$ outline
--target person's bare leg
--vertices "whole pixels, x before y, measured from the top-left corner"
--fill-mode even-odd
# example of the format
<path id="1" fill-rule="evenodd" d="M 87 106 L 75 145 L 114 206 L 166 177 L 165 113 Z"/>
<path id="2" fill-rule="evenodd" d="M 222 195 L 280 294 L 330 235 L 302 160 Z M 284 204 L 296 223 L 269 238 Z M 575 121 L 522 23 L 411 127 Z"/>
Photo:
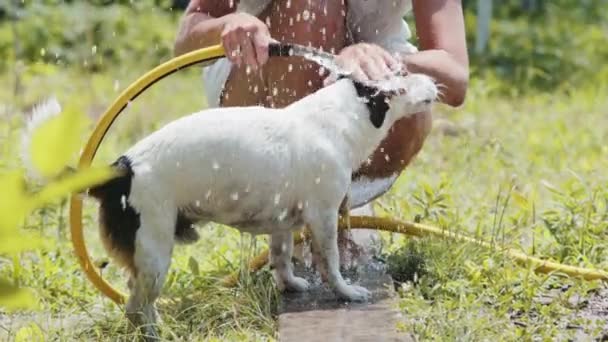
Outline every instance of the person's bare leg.
<path id="1" fill-rule="evenodd" d="M 430 112 L 423 112 L 396 122 L 388 136 L 370 158 L 370 163 L 365 164 L 356 173 L 354 177 L 354 183 L 363 183 L 375 179 L 385 179 L 401 173 L 412 161 L 423 146 L 424 141 L 430 132 L 432 124 L 432 116 Z M 341 255 L 341 266 L 346 267 L 351 267 L 367 262 L 370 256 L 376 255 L 381 246 L 381 238 L 377 231 L 365 229 L 353 229 L 349 231 L 341 231 L 338 237 Z M 374 215 L 373 204 L 370 203 L 359 208 L 353 208 L 350 215 Z M 353 184 L 354 188 L 358 184 Z"/>

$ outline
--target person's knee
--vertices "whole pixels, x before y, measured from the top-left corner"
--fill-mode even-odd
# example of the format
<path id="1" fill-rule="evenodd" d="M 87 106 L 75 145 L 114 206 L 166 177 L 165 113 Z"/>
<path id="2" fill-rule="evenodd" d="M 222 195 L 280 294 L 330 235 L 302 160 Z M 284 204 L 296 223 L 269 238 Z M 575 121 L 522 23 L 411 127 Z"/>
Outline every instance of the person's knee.
<path id="1" fill-rule="evenodd" d="M 432 128 L 432 116 L 431 112 L 421 112 L 400 120 L 395 123 L 386 137 L 371 157 L 368 163 L 364 163 L 362 167 L 357 173 L 368 177 L 375 178 L 386 177 L 396 173 L 400 173 L 414 158 L 421 149 Z"/>

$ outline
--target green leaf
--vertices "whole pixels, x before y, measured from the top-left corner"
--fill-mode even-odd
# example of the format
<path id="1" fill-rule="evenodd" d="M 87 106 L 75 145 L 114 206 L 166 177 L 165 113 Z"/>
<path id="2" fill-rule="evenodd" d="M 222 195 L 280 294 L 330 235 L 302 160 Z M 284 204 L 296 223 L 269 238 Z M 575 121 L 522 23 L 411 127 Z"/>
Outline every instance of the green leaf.
<path id="1" fill-rule="evenodd" d="M 15 342 L 41 342 L 45 341 L 43 332 L 37 324 L 31 323 L 22 327 L 16 332 L 15 337 Z"/>
<path id="2" fill-rule="evenodd" d="M 66 166 L 79 151 L 81 146 L 82 135 L 88 124 L 89 119 L 79 111 L 73 108 L 67 108 L 60 113 L 42 124 L 32 133 L 30 149 L 32 164 L 40 174 L 46 177 L 51 177 L 55 176 L 65 169 Z"/>
<path id="3" fill-rule="evenodd" d="M 86 189 L 92 186 L 100 184 L 116 176 L 116 172 L 109 167 L 97 167 L 91 168 L 82 169 L 72 174 L 50 184 L 45 187 L 33 196 L 30 205 L 34 208 L 40 207 L 48 204 L 60 198 Z"/>
<path id="4" fill-rule="evenodd" d="M 188 261 L 188 265 L 193 275 L 198 276 L 200 273 L 199 265 L 195 258 L 194 259 L 191 255 Z"/>
<path id="5" fill-rule="evenodd" d="M 42 246 L 43 242 L 42 238 L 36 234 L 24 232 L 16 227 L 12 231 L 3 232 L 0 236 L 0 253 L 13 255 L 20 252 L 37 248 Z"/>
<path id="6" fill-rule="evenodd" d="M 0 176 L 0 189 L 2 189 L 2 196 L 0 196 L 0 236 L 4 235 L 4 233 L 12 233 L 23 221 L 27 213 L 27 194 L 26 196 L 23 174 L 19 172 L 13 172 Z"/>
<path id="7" fill-rule="evenodd" d="M 28 289 L 19 288 L 13 285 L 8 281 L 4 279 L 0 279 L 0 306 L 3 310 L 12 311 L 24 309 L 35 309 L 38 305 L 37 301 L 35 298 L 33 291 Z"/>
<path id="8" fill-rule="evenodd" d="M 512 191 L 511 195 L 515 203 L 521 208 L 527 210 L 529 207 L 529 202 L 527 198 L 522 194 L 516 191 Z"/>

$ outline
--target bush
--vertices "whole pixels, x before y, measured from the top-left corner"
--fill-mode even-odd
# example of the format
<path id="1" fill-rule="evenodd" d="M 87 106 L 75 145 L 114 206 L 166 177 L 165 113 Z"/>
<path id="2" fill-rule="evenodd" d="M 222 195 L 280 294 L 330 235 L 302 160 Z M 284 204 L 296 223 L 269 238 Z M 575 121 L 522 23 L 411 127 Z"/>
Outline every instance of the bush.
<path id="1" fill-rule="evenodd" d="M 521 1 L 509 0 L 495 3 L 488 49 L 483 55 L 472 55 L 472 63 L 475 67 L 474 77 L 487 77 L 489 73 L 504 81 L 505 90 L 513 95 L 533 89 L 547 90 L 570 87 L 600 80 L 605 82 L 608 75 L 605 63 L 608 58 L 608 47 L 605 43 L 608 38 L 608 1 L 575 1 L 571 0 L 541 1 L 535 10 L 524 10 L 521 5 Z M 467 29 L 469 46 L 474 46 L 476 17 L 474 10 L 471 8 L 467 10 Z"/>
<path id="2" fill-rule="evenodd" d="M 61 65 L 80 66 L 87 70 L 96 71 L 118 63 L 133 62 L 151 66 L 171 57 L 177 22 L 177 15 L 166 12 L 149 1 L 140 1 L 127 6 L 122 5 L 96 6 L 85 2 L 61 3 L 50 2 L 30 3 L 25 8 L 12 9 L 11 16 L 15 19 L 0 26 L 0 68 L 6 69 L 11 61 L 19 60 L 29 63 L 39 61 Z"/>

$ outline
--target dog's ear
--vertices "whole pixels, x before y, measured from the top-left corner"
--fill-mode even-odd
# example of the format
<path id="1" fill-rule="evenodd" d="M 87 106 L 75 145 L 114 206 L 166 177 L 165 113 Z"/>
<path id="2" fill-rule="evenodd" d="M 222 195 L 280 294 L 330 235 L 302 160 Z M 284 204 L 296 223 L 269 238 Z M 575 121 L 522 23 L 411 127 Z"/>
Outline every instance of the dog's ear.
<path id="1" fill-rule="evenodd" d="M 388 101 L 390 97 L 388 93 L 379 91 L 377 88 L 369 86 L 357 81 L 354 81 L 354 85 L 356 89 L 358 96 L 365 100 L 370 113 L 370 120 L 376 128 L 380 128 L 384 122 L 386 117 L 386 114 L 389 109 Z"/>

